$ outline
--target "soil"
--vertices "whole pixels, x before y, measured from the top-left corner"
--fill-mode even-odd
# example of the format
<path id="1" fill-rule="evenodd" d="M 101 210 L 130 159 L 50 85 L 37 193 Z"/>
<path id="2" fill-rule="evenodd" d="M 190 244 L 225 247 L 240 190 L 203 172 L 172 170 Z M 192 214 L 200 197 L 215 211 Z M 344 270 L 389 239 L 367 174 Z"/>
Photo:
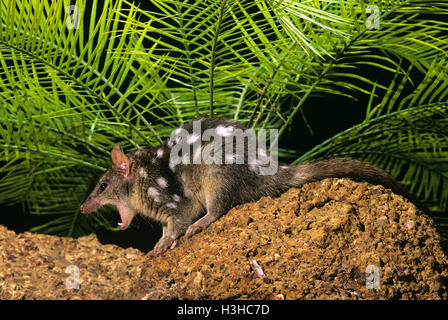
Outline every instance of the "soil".
<path id="1" fill-rule="evenodd" d="M 236 207 L 201 233 L 189 238 L 182 237 L 175 248 L 160 256 L 152 257 L 132 248 L 124 249 L 114 245 L 101 245 L 94 234 L 76 239 L 29 233 L 17 234 L 0 225 L 0 299 L 448 299 L 448 258 L 442 247 L 441 238 L 432 219 L 405 199 L 380 186 L 344 179 L 326 179 L 321 181 L 307 184 L 300 189 L 292 189 L 276 199 L 266 198 Z"/>

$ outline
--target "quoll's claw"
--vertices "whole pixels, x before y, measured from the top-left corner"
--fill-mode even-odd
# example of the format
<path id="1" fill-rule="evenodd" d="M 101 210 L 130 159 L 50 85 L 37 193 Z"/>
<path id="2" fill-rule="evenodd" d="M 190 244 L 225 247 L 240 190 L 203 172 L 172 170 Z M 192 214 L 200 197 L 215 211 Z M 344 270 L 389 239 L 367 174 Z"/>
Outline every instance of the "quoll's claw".
<path id="1" fill-rule="evenodd" d="M 190 237 L 196 234 L 201 232 L 202 231 L 202 227 L 195 224 L 193 224 L 188 227 L 188 228 L 185 235 L 188 237 Z"/>
<path id="2" fill-rule="evenodd" d="M 170 247 L 170 249 L 174 249 L 177 245 L 178 244 L 178 240 L 176 239 L 172 244 Z"/>

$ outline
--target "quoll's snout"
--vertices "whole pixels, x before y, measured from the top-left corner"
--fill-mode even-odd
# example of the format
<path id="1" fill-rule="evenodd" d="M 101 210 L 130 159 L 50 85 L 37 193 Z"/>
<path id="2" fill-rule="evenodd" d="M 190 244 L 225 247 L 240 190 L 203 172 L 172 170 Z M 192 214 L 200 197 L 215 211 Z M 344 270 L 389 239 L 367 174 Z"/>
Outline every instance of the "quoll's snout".
<path id="1" fill-rule="evenodd" d="M 84 214 L 90 213 L 97 210 L 100 205 L 97 201 L 91 199 L 87 199 L 80 207 L 80 212 Z"/>

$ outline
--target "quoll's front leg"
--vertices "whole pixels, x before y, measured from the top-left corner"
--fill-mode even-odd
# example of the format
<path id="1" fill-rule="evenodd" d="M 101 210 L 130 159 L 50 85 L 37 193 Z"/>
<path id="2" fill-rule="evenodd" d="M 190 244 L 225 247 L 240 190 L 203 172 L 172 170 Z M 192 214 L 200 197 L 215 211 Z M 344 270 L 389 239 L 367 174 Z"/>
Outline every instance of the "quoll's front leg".
<path id="1" fill-rule="evenodd" d="M 202 206 L 199 202 L 190 199 L 186 199 L 180 203 L 176 209 L 176 212 L 172 211 L 169 218 L 166 223 L 163 227 L 163 234 L 161 238 L 150 253 L 152 255 L 156 255 L 161 254 L 171 248 L 171 249 L 175 247 L 176 241 L 180 236 L 184 235 L 188 227 L 202 214 L 204 210 Z"/>
<path id="2" fill-rule="evenodd" d="M 168 237 L 164 236 L 158 241 L 151 252 L 156 255 L 161 254 L 167 251 L 175 241 L 176 240 L 171 237 Z"/>
<path id="3" fill-rule="evenodd" d="M 154 255 L 158 255 L 165 252 L 173 246 L 176 239 L 185 233 L 185 228 L 178 224 L 173 221 L 171 218 L 163 227 L 163 234 L 150 253 Z"/>

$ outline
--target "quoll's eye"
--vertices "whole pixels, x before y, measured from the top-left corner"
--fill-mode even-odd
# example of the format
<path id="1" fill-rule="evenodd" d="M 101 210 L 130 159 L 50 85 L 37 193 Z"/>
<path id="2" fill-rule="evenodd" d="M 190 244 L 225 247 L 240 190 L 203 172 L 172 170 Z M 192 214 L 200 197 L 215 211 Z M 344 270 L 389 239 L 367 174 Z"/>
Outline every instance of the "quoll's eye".
<path id="1" fill-rule="evenodd" d="M 108 186 L 108 184 L 107 183 L 103 183 L 101 184 L 99 190 L 100 188 L 100 192 L 103 192 Z"/>

